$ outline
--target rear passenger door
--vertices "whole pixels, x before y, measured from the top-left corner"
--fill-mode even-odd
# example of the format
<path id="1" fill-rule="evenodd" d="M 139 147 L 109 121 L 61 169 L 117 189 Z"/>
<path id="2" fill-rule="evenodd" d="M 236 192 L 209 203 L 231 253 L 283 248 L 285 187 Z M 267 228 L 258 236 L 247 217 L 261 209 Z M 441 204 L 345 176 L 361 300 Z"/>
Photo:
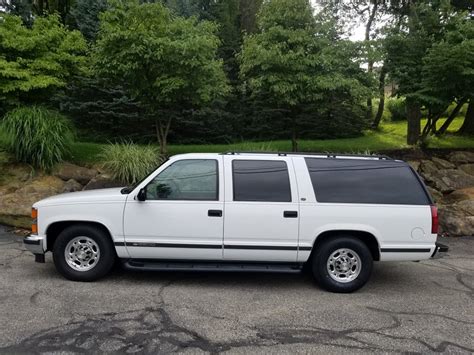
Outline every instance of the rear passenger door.
<path id="1" fill-rule="evenodd" d="M 224 240 L 224 260 L 254 261 L 278 261 L 295 262 L 297 255 L 299 212 L 296 179 L 291 158 L 279 156 L 225 156 L 224 162 L 225 184 Z"/>

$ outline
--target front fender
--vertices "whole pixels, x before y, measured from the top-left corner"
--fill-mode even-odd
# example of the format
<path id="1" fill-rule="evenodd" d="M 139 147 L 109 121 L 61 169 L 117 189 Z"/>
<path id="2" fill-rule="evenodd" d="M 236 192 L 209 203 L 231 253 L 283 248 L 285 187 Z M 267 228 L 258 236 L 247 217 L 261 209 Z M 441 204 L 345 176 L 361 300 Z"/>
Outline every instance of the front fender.
<path id="1" fill-rule="evenodd" d="M 59 222 L 66 222 L 70 221 L 99 223 L 105 227 L 109 232 L 114 242 L 124 242 L 123 227 L 123 213 L 124 203 L 83 204 L 48 206 L 40 207 L 38 211 L 38 234 L 45 236 L 48 229 L 52 224 Z"/>

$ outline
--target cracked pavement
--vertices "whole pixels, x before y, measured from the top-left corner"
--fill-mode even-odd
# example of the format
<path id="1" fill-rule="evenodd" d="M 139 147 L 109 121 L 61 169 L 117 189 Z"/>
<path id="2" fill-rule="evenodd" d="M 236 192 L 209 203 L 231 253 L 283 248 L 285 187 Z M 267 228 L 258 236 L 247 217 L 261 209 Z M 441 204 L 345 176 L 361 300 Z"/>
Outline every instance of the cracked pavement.
<path id="1" fill-rule="evenodd" d="M 371 281 L 363 288 L 354 294 L 332 294 L 318 288 L 308 275 L 225 273 L 135 273 L 122 270 L 118 267 L 105 279 L 92 283 L 78 283 L 65 280 L 56 272 L 49 253 L 44 264 L 36 264 L 31 254 L 24 249 L 20 237 L 12 235 L 7 228 L 0 226 L 0 353 L 83 353 L 87 352 L 154 353 L 299 353 L 322 352 L 332 353 L 407 352 L 430 353 L 474 353 L 474 238 L 443 238 L 443 242 L 451 247 L 445 258 L 418 262 L 375 263 Z"/>

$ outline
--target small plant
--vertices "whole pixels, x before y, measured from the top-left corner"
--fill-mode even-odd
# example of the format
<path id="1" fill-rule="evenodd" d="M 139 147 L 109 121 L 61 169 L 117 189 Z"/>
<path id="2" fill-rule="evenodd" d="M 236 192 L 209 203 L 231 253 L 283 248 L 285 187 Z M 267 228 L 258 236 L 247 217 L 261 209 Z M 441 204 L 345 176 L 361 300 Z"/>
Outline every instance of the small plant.
<path id="1" fill-rule="evenodd" d="M 62 161 L 69 152 L 74 137 L 73 128 L 67 118 L 57 112 L 38 106 L 24 107 L 15 109 L 7 113 L 1 123 L 0 129 L 5 137 L 5 148 L 14 155 L 15 159 L 19 162 L 25 162 L 43 170 L 50 171 L 55 164 Z"/>
<path id="2" fill-rule="evenodd" d="M 128 141 L 120 143 L 114 143 L 110 144 L 104 149 L 100 155 L 104 168 L 111 173 L 113 178 L 123 183 L 132 185 L 138 182 L 159 165 L 162 160 L 156 148 L 152 146 L 141 146 Z"/>
<path id="3" fill-rule="evenodd" d="M 406 120 L 407 118 L 407 112 L 405 99 L 401 98 L 392 98 L 387 101 L 387 107 L 391 115 L 391 120 L 394 121 L 399 121 Z"/>

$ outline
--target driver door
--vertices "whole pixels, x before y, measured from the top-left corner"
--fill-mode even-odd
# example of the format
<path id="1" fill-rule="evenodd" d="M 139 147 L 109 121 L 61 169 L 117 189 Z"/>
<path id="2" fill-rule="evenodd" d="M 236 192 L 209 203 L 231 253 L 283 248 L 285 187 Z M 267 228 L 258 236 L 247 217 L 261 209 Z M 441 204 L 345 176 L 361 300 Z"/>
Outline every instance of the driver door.
<path id="1" fill-rule="evenodd" d="M 135 195 L 130 197 L 126 204 L 124 214 L 124 225 L 125 243 L 131 258 L 162 259 L 183 259 L 222 260 L 223 230 L 223 204 L 224 197 L 222 185 L 222 157 L 215 159 L 184 159 L 173 161 L 156 175 L 146 186 L 146 201 L 138 201 Z"/>

